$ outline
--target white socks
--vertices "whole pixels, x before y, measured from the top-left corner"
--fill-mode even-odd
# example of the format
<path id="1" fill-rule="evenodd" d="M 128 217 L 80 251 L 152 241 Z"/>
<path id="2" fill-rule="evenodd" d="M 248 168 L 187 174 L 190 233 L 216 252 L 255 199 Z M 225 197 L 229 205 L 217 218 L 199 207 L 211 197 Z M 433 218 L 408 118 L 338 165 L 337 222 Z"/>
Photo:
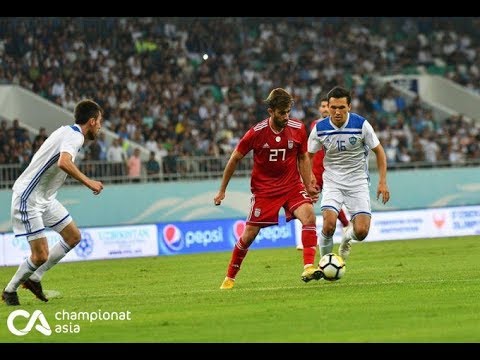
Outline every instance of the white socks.
<path id="1" fill-rule="evenodd" d="M 331 253 L 333 249 L 333 237 L 327 237 L 322 233 L 324 232 L 320 232 L 319 241 L 320 253 L 320 257 L 322 257 L 326 254 Z"/>
<path id="2" fill-rule="evenodd" d="M 33 274 L 30 278 L 30 280 L 38 282 L 43 278 L 44 273 L 55 265 L 72 249 L 63 239 L 61 239 L 50 249 L 49 256 L 46 262 L 39 267 Z"/>
<path id="3" fill-rule="evenodd" d="M 30 277 L 30 275 L 38 268 L 32 262 L 29 256 L 20 264 L 16 272 L 6 287 L 5 291 L 10 293 L 12 292 L 16 292 L 19 286 Z"/>

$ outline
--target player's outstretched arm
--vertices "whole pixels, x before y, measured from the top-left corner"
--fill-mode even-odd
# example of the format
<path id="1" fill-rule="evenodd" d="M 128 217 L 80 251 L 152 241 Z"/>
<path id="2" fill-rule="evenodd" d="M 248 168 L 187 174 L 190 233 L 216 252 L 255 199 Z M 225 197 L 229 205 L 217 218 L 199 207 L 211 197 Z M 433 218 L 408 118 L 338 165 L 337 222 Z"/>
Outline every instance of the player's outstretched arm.
<path id="1" fill-rule="evenodd" d="M 386 179 L 387 171 L 387 164 L 386 155 L 383 147 L 381 144 L 380 144 L 371 150 L 376 154 L 377 167 L 379 175 L 379 180 L 377 190 L 377 200 L 382 195 L 382 203 L 384 204 L 388 202 L 390 198 L 390 194 L 387 183 Z"/>
<path id="2" fill-rule="evenodd" d="M 313 171 L 313 159 L 316 154 L 317 153 L 310 153 L 309 151 L 308 155 L 312 172 L 311 173 L 311 180 L 312 186 L 320 191 L 317 181 L 316 177 Z"/>
<path id="3" fill-rule="evenodd" d="M 298 168 L 303 182 L 305 186 L 307 192 L 314 202 L 318 201 L 319 193 L 314 176 L 313 175 L 311 164 L 309 153 L 298 154 Z"/>
<path id="4" fill-rule="evenodd" d="M 61 152 L 59 159 L 57 163 L 58 167 L 72 177 L 86 186 L 93 191 L 94 195 L 98 195 L 103 189 L 103 183 L 99 181 L 93 180 L 91 179 L 81 172 L 72 160 L 71 154 L 67 152 Z"/>
<path id="5" fill-rule="evenodd" d="M 214 198 L 214 205 L 220 205 L 225 196 L 226 189 L 230 180 L 234 173 L 239 162 L 239 161 L 245 156 L 236 150 L 235 149 L 232 153 L 230 158 L 224 170 L 220 188 L 217 194 Z"/>

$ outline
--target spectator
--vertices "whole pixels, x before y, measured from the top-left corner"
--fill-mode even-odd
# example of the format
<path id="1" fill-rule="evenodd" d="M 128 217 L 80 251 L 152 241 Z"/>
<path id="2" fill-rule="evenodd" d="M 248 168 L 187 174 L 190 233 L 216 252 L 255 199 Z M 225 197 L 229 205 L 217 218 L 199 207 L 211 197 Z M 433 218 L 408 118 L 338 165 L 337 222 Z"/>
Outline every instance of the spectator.
<path id="1" fill-rule="evenodd" d="M 105 133 L 101 132 L 97 138 L 98 139 L 96 139 L 100 147 L 100 149 L 99 160 L 103 161 L 107 159 L 107 144 L 105 138 Z"/>
<path id="2" fill-rule="evenodd" d="M 130 157 L 127 162 L 128 178 L 133 182 L 138 182 L 140 181 L 141 173 L 141 164 L 140 153 L 141 153 L 139 148 L 135 148 L 133 151 L 132 155 Z"/>
<path id="3" fill-rule="evenodd" d="M 158 161 L 155 158 L 155 152 L 150 150 L 149 159 L 146 163 L 146 170 L 149 182 L 150 181 L 157 181 L 159 178 L 160 169 L 160 165 Z"/>
<path id="4" fill-rule="evenodd" d="M 46 130 L 44 127 L 40 127 L 39 129 L 39 133 L 34 137 L 34 142 L 40 143 L 40 144 L 44 142 L 48 137 L 47 132 L 46 134 Z"/>
<path id="5" fill-rule="evenodd" d="M 164 178 L 167 180 L 176 180 L 177 166 L 177 156 L 174 150 L 170 149 L 169 151 L 168 149 L 168 155 L 163 159 L 162 160 L 163 170 L 165 175 L 168 175 Z"/>
<path id="6" fill-rule="evenodd" d="M 95 161 L 101 160 L 100 159 L 101 147 L 99 144 L 97 139 L 93 139 L 88 146 L 89 159 Z"/>
<path id="7" fill-rule="evenodd" d="M 114 138 L 111 145 L 107 151 L 107 160 L 112 163 L 110 176 L 114 177 L 114 182 L 119 182 L 121 177 L 124 175 L 124 166 L 127 160 L 127 156 L 124 150 L 120 145 L 120 141 L 118 138 Z"/>

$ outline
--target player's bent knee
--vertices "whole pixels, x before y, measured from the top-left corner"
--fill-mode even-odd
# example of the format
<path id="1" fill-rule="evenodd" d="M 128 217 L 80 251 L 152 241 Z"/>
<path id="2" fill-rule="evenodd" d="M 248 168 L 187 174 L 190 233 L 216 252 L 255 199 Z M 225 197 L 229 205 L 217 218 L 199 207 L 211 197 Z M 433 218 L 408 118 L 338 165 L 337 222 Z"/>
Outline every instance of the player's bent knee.
<path id="1" fill-rule="evenodd" d="M 73 247 L 77 245 L 81 240 L 81 234 L 79 230 L 73 232 L 64 238 L 65 242 L 70 246 Z"/>
<path id="2" fill-rule="evenodd" d="M 31 260 L 34 265 L 38 267 L 39 266 L 40 266 L 46 262 L 48 258 L 48 253 L 44 252 L 39 253 L 33 254 L 31 256 Z"/>
<path id="3" fill-rule="evenodd" d="M 324 223 L 322 229 L 323 234 L 328 237 L 330 237 L 334 235 L 336 228 L 336 224 Z"/>
<path id="4" fill-rule="evenodd" d="M 75 236 L 70 242 L 70 244 L 72 247 L 77 245 L 81 240 L 81 235 L 77 236 Z"/>
<path id="5" fill-rule="evenodd" d="M 367 236 L 369 232 L 369 227 L 363 226 L 359 226 L 355 227 L 354 225 L 354 238 L 358 241 L 363 241 Z"/>
<path id="6" fill-rule="evenodd" d="M 367 237 L 368 233 L 368 231 L 366 232 L 360 231 L 359 233 L 355 232 L 354 233 L 355 237 L 357 241 L 362 241 Z"/>

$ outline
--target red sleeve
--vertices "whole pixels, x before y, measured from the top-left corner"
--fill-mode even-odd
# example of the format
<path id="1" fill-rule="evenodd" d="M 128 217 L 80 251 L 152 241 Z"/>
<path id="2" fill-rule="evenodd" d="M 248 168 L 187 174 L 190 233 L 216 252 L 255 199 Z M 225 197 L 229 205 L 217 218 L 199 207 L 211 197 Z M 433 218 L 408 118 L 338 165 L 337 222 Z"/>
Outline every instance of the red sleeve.
<path id="1" fill-rule="evenodd" d="M 240 140 L 236 148 L 236 150 L 245 156 L 249 151 L 253 149 L 254 137 L 255 131 L 254 133 L 253 128 L 251 128 Z"/>

